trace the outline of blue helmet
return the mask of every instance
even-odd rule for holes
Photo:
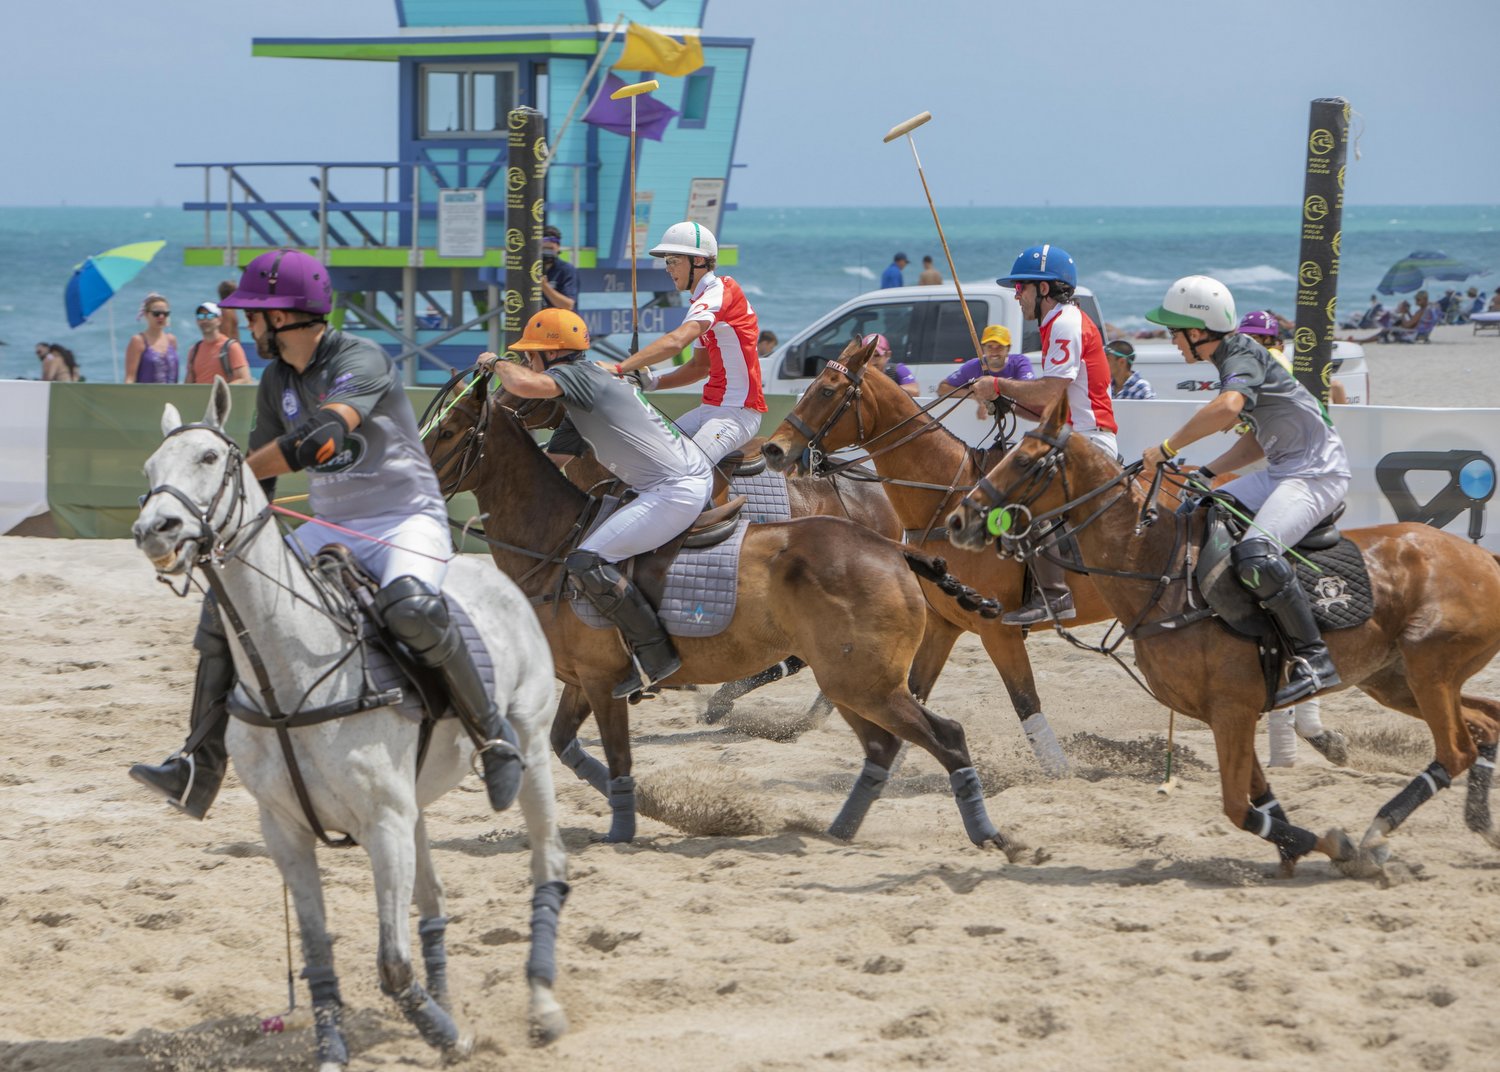
[[[1034,281],[1054,281],[1076,287],[1077,283],[1076,265],[1072,257],[1063,249],[1047,244],[1028,247],[1016,258],[1010,274],[997,280],[1000,285],[1012,286],[1019,282]]]

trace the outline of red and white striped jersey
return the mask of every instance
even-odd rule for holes
[[[1042,351],[1040,375],[1070,380],[1067,391],[1071,423],[1075,430],[1086,433],[1108,433],[1111,440],[1117,429],[1111,398],[1111,377],[1099,329],[1074,303],[1055,306],[1039,326]]]
[[[711,372],[703,393],[704,404],[766,411],[757,346],[759,331],[757,317],[739,285],[731,277],[720,277],[711,271],[701,279],[694,291],[685,321],[696,321],[706,325],[696,345],[706,350],[711,362]]]

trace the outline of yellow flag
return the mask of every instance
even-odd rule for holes
[[[625,46],[619,61],[613,64],[613,69],[622,70],[647,71],[669,76],[682,77],[704,66],[704,60],[700,38],[696,35],[685,35],[681,43],[670,37],[635,23],[628,26]]]

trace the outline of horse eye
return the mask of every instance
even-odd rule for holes
[[[1023,454],[1019,454],[1015,462],[1019,468],[1028,469],[1033,466],[1035,460],[1031,455]]]
[[[200,464],[209,465],[216,463],[219,458],[218,452],[214,450],[209,450],[204,452],[200,459]]]
[[[835,393],[835,389],[829,385],[824,387],[820,388],[820,395],[824,398],[832,398]]]

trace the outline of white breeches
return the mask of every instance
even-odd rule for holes
[[[1344,500],[1349,484],[1349,476],[1342,474],[1332,474],[1311,478],[1291,478],[1273,479],[1267,471],[1257,471],[1238,478],[1222,486],[1219,490],[1238,499],[1253,513],[1255,524],[1246,532],[1245,540],[1269,535],[1289,548],[1304,537],[1316,523],[1328,515]]]
[[[637,497],[617,510],[579,545],[579,550],[594,552],[607,562],[613,563],[663,546],[688,528],[704,510],[712,492],[712,476],[706,472],[701,475],[663,483],[639,492]]]
[[[674,422],[679,430],[690,437],[708,458],[710,464],[717,464],[724,456],[741,447],[759,432],[763,415],[760,411],[739,407],[725,407],[703,404],[688,412]]]
[[[427,514],[337,522],[342,528],[387,542],[390,546],[331,528],[315,520],[305,523],[286,538],[306,561],[328,543],[342,543],[349,547],[356,559],[384,585],[401,576],[414,576],[440,591],[451,559],[455,554],[448,527],[444,521]]]

